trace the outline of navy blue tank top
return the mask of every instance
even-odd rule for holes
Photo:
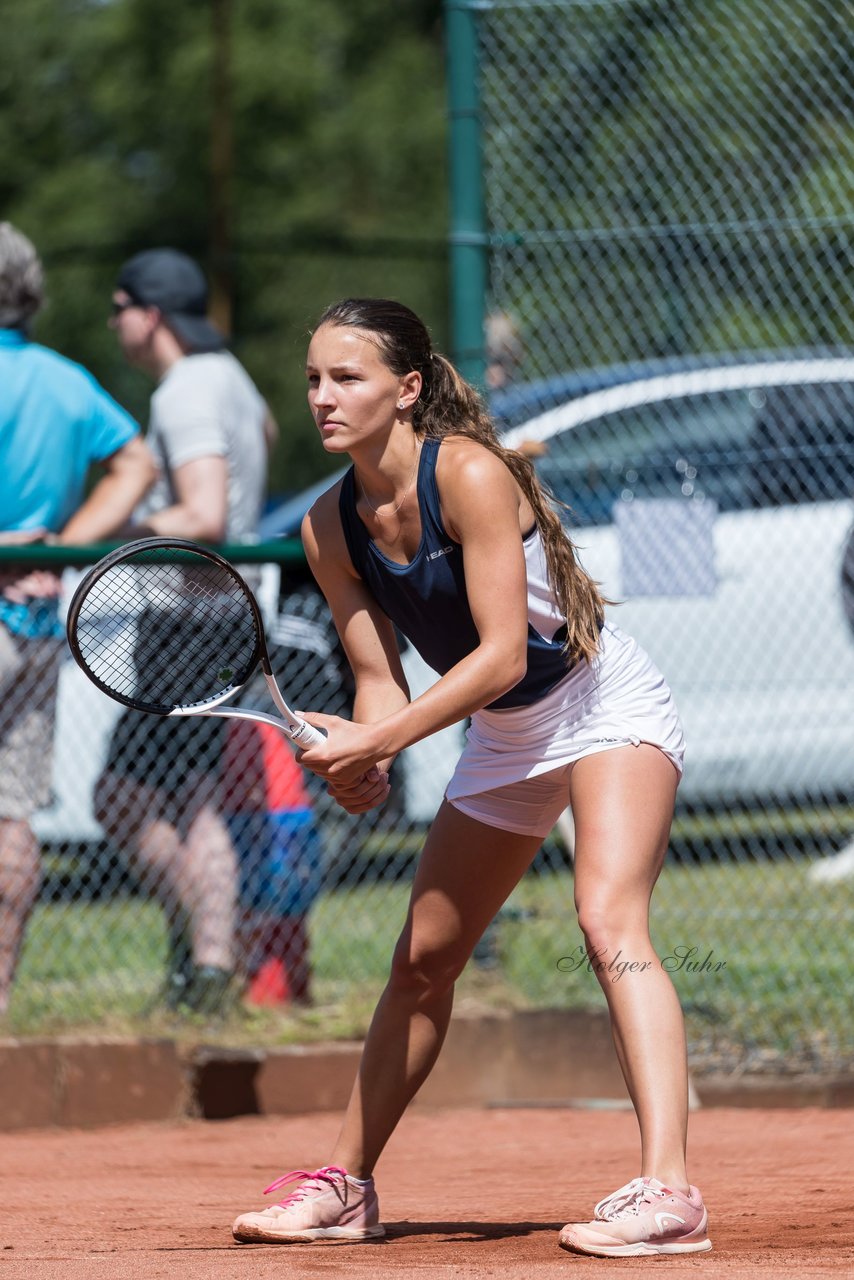
[[[436,461],[441,440],[425,437],[418,468],[417,492],[422,530],[420,543],[412,560],[406,564],[395,563],[377,548],[357,512],[354,468],[350,468],[343,479],[338,501],[345,539],[353,565],[385,613],[433,670],[443,675],[477,647],[480,639],[468,603],[461,545],[452,539],[443,528],[436,476]],[[541,699],[566,675],[570,665],[561,647],[567,635],[564,625],[548,640],[528,622],[528,664],[526,674],[516,686],[488,705],[492,709],[526,706]]]

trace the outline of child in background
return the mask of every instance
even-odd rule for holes
[[[225,757],[225,813],[228,830],[238,856],[240,893],[239,943],[247,986],[244,998],[249,1004],[264,1006],[310,1002],[310,969],[307,915],[322,887],[322,842],[301,769],[283,735],[274,726],[234,719],[229,725]]]

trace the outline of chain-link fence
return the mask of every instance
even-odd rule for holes
[[[174,721],[125,709],[97,689],[73,661],[60,627],[47,627],[43,636],[23,635],[4,625],[0,632],[0,747],[5,774],[0,791],[5,816],[0,831],[0,1026],[19,1035],[70,1029],[170,1031],[180,1027],[199,1035],[214,1016],[217,1035],[361,1035],[386,976],[393,945],[403,922],[414,863],[463,743],[460,725],[404,752],[393,765],[391,798],[382,808],[358,818],[344,814],[314,777],[301,769],[285,739],[274,727],[253,721],[200,718]],[[285,545],[286,565],[258,563],[266,548],[252,548],[252,574],[265,622],[272,665],[286,697],[295,707],[349,715],[352,680],[326,605],[308,571],[300,549]],[[470,988],[491,1003],[529,1002],[517,979],[510,979],[502,949],[517,921],[533,909],[514,905],[495,923],[477,949]],[[122,660],[135,653],[133,627],[117,605],[115,616],[98,622]],[[260,671],[230,705],[275,712]],[[94,561],[98,552],[30,548],[25,564]],[[411,648],[402,655],[411,689],[417,694],[435,678]],[[77,568],[64,571],[61,620],[81,573]],[[571,902],[571,880],[564,874],[562,911],[549,923],[553,933]],[[0,569],[12,567],[21,550],[0,551]],[[555,932],[551,970],[567,943]],[[282,1009],[298,1015],[284,1029],[274,1015]],[[514,949],[514,964],[522,975],[528,967],[523,951]],[[26,843],[31,826],[38,849]]]
[[[202,1031],[216,1014],[216,1035],[358,1034],[364,1030],[402,920],[415,861],[461,744],[461,725],[405,752],[395,765],[394,792],[386,807],[360,818],[347,817],[299,767],[278,731],[247,721],[193,721],[218,730],[173,751],[160,729],[167,722],[139,713],[120,731],[121,708],[88,683],[60,638],[49,640],[59,679],[23,643],[18,667],[4,666],[0,740],[35,704],[47,715],[52,688],[59,693],[50,746],[51,799],[33,818],[43,868],[4,1025],[10,1032],[33,1035],[61,1029]],[[655,940],[686,1005],[696,1058],[717,1063],[827,1064],[840,1061],[848,1039],[845,908],[838,890],[809,881],[810,854],[830,849],[830,801],[790,807],[778,799],[755,810],[743,804],[684,803],[675,827],[672,856],[656,891]],[[565,821],[546,843],[517,891],[482,939],[460,987],[464,1007],[599,1005],[602,996],[585,958],[572,906],[572,831]],[[348,714],[350,681],[325,604],[303,566],[265,567],[259,589],[276,677],[296,706]],[[26,888],[7,824],[2,849],[3,959],[10,959],[16,911],[25,906]],[[411,649],[403,660],[414,693],[433,678]],[[261,678],[239,697],[239,704],[269,711],[269,695]],[[25,754],[33,785],[44,762]],[[275,1018],[281,1009],[298,1013],[285,1024]],[[67,598],[78,574],[66,574]]]
[[[644,644],[675,687],[690,747],[671,848],[654,900],[654,939],[684,1001],[694,1057],[726,1066],[837,1067],[852,1050],[849,1003],[854,817],[854,655],[842,557],[854,514],[854,354],[847,353],[853,308],[846,288],[854,167],[853,37],[844,7],[817,2],[478,3],[467,6],[477,26],[490,257],[489,378],[496,415],[570,507],[582,558],[615,601],[614,618]],[[203,755],[174,761],[155,742],[147,716],[119,751],[114,733],[121,710],[87,683],[58,640],[41,673],[8,645],[0,656],[0,727],[58,687],[57,721],[47,740],[53,794],[33,819],[43,871],[37,883],[4,827],[0,958],[8,974],[21,908],[37,893],[3,1026],[23,1035],[70,1027],[201,1028],[213,1010],[250,1033],[291,1034],[263,1021],[266,1007],[300,1010],[293,1035],[363,1032],[403,919],[412,867],[459,750],[462,728],[450,729],[400,757],[390,804],[365,818],[348,819],[298,767],[278,736],[254,724],[223,727],[210,768]],[[561,825],[483,939],[459,987],[464,1007],[602,1005],[600,987],[585,962],[572,904],[571,823]],[[260,589],[277,677],[296,707],[347,713],[350,680],[324,606],[304,568],[269,565]],[[32,782],[46,762],[26,739],[15,754],[19,775]],[[403,659],[414,692],[431,679],[411,649]],[[158,797],[141,790],[147,772],[165,772]],[[265,688],[245,692],[267,707]]]
[[[395,764],[395,792],[386,807],[357,820],[343,813],[300,765],[278,729],[256,721],[202,718],[174,721],[127,710],[101,693],[77,667],[58,628],[37,638],[3,626],[0,653],[0,746],[8,772],[1,792],[5,819],[0,829],[0,990],[9,1030],[25,1033],[97,1024],[114,1029],[233,1013],[238,1009],[318,1007],[325,1032],[335,1031],[338,1006],[350,1005],[341,1026],[352,1033],[362,1031],[371,1000],[378,992],[405,909],[405,888],[425,824],[437,807],[451,767],[446,734],[409,752]],[[292,705],[347,715],[351,679],[326,607],[301,557],[290,548],[289,567],[250,568],[266,622],[272,666]],[[134,654],[133,628],[117,606],[115,618],[101,621],[116,653]],[[240,693],[235,705],[276,713],[260,671]],[[31,825],[42,853],[41,871],[35,872],[24,828]],[[62,578],[65,607],[81,572],[69,569]],[[426,677],[409,655],[410,675],[416,688]],[[10,978],[22,925],[23,946],[13,983]],[[28,822],[33,799],[42,805]],[[5,564],[22,553],[6,550]]]
[[[655,899],[654,927],[659,948],[696,947],[694,983],[681,987],[695,1050],[753,1062],[782,1049],[790,1063],[839,1063],[853,1048],[843,993],[851,975],[848,936],[854,892],[854,571],[842,569],[854,514],[854,313],[850,266],[854,233],[854,33],[850,7],[825,0],[566,0],[562,3],[500,1],[466,5],[477,31],[489,277],[486,340],[494,409],[571,513],[583,559],[614,601],[613,617],[644,644],[674,687],[687,729],[688,755],[672,851],[684,868],[675,906],[666,877]]]
[[[492,242],[490,283],[493,304],[517,319],[525,337],[525,380],[601,365],[673,355],[851,343],[854,333],[850,280],[854,185],[854,33],[849,6],[828,0],[574,0],[536,3],[475,4],[481,41],[485,189]]]

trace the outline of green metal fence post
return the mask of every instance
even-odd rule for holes
[[[482,0],[445,0],[449,130],[451,315],[452,352],[455,363],[465,377],[476,385],[483,386],[485,365],[484,338],[485,303],[488,274],[488,249],[481,155],[477,10],[484,7]]]

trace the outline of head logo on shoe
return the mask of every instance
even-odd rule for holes
[[[662,1233],[664,1230],[664,1220],[668,1218],[684,1225],[685,1219],[675,1214],[667,1212],[656,1212],[654,1216],[657,1227]]]

